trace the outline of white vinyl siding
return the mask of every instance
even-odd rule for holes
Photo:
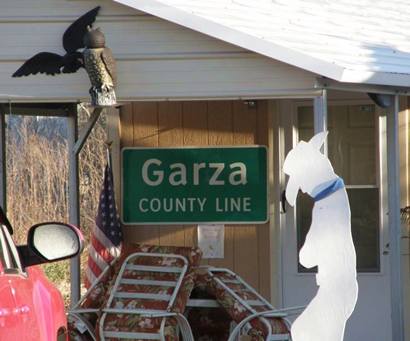
[[[119,83],[117,93],[119,100],[196,98],[242,97],[284,95],[314,88],[315,75],[281,62],[276,61],[200,33],[109,1],[38,0],[34,3],[27,0],[3,0],[0,18],[0,82],[0,101],[61,101],[88,100],[89,79],[83,69],[73,75],[44,76],[40,75],[18,78],[11,78],[12,73],[20,67],[23,62],[38,52],[46,51],[64,54],[62,46],[62,36],[65,30],[76,18],[98,5],[103,6],[94,26],[101,27],[106,36],[107,45],[111,48],[118,64],[118,75]]]

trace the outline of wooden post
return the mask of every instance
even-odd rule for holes
[[[387,166],[388,174],[388,217],[389,227],[390,251],[389,255],[390,261],[390,276],[391,298],[392,334],[392,340],[397,341],[404,341],[403,299],[401,272],[401,236],[400,213],[400,184],[399,161],[400,156],[399,151],[398,128],[399,96],[395,94],[393,109],[387,115],[387,156],[388,162]]]

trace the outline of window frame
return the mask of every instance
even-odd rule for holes
[[[4,269],[5,272],[14,273],[25,275],[27,273],[23,269],[19,253],[15,244],[6,226],[4,225],[0,225],[1,232],[0,236],[1,242],[5,247],[4,249],[4,253],[7,253],[8,263]]]
[[[379,108],[370,100],[328,100],[327,107],[338,106],[371,105],[375,106],[375,150],[375,171],[376,181],[375,185],[346,185],[346,189],[353,188],[379,188],[379,210],[378,245],[378,257],[379,271],[357,271],[358,276],[385,276],[387,267],[385,253],[387,249],[388,238],[387,223],[387,218],[383,212],[387,212],[387,170],[386,151],[386,119],[383,111]],[[292,103],[292,121],[293,131],[292,133],[293,147],[300,141],[299,136],[298,113],[300,107],[311,107],[313,113],[313,104],[311,100],[301,100]],[[301,272],[299,268],[299,264],[296,264],[296,274],[302,276],[308,276],[317,273],[314,271],[305,271]],[[293,211],[293,218],[296,229],[297,229],[297,208],[296,205]],[[298,249],[298,240],[296,240],[296,259],[299,260]],[[298,231],[296,230],[295,235],[298,239]]]
[[[7,246],[6,238],[3,232],[3,228],[1,226],[0,228],[0,239],[1,251],[0,249],[1,256],[0,263],[2,267],[3,272],[4,271],[9,268],[10,268],[11,260],[11,256],[9,252],[9,250]]]

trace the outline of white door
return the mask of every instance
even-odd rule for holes
[[[390,294],[388,248],[386,236],[386,214],[385,163],[381,161],[386,158],[384,151],[385,119],[377,115],[375,106],[365,102],[361,104],[328,105],[328,153],[336,173],[344,179],[349,197],[352,215],[352,232],[357,254],[359,293],[357,307],[346,325],[345,341],[391,340]],[[286,214],[282,214],[281,220],[282,256],[282,299],[284,307],[306,305],[314,296],[317,290],[315,279],[315,271],[303,268],[298,262],[298,250],[303,244],[305,236],[310,226],[313,202],[310,197],[299,192],[296,208],[287,207]],[[281,113],[282,123],[286,137],[283,146],[286,154],[298,140],[309,140],[313,135],[313,107],[308,103],[302,104],[292,103],[289,108],[294,113],[285,112]]]

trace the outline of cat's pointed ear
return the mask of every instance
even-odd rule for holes
[[[328,134],[328,131],[324,131],[324,132],[317,133],[317,134],[313,136],[309,142],[310,145],[314,148],[318,150],[322,147]]]

